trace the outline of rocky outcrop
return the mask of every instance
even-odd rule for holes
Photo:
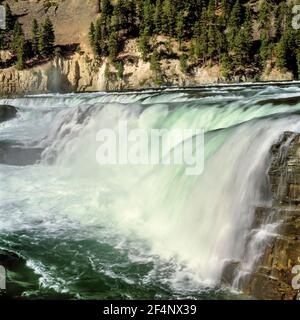
[[[268,235],[267,241],[262,244],[260,255],[252,267],[252,271],[245,272],[243,269],[243,262],[232,261],[228,262],[224,269],[222,280],[224,284],[231,285],[234,283],[239,289],[252,296],[259,299],[284,299],[289,300],[300,299],[300,277],[298,273],[300,272],[300,134],[289,132],[285,132],[277,143],[272,146],[271,151],[271,164],[268,172],[273,199],[272,207],[257,207],[255,214],[255,219],[252,228],[252,234],[255,234],[255,230],[262,230],[266,225],[273,226],[272,231]],[[248,247],[253,239],[249,236]]]
[[[18,110],[17,112],[17,108],[14,107],[9,105],[0,105],[0,123],[11,119],[15,117],[16,117]]]
[[[0,96],[56,92],[84,92],[125,89],[137,89],[153,87],[157,87],[157,83],[155,75],[151,69],[149,61],[143,61],[135,39],[129,39],[118,58],[123,64],[123,72],[120,74],[116,67],[105,58],[97,62],[90,53],[81,51],[67,57],[56,57],[51,61],[23,70],[18,70],[14,67],[4,69],[0,69]],[[187,73],[183,73],[180,66],[179,57],[180,53],[175,41],[171,46],[167,38],[161,36],[156,40],[160,44],[158,48],[165,58],[160,61],[161,77],[164,85],[175,86],[190,86],[220,83],[225,83],[229,80],[223,77],[219,65],[205,66],[200,67],[189,65]],[[282,75],[278,70],[274,74],[270,71],[267,80],[289,80],[286,74]],[[233,82],[246,81],[250,81],[251,79],[237,77],[230,80]],[[7,59],[1,61],[10,61],[11,57],[7,52],[0,51],[1,55]],[[172,49],[170,53],[170,45]]]

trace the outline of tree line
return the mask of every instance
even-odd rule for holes
[[[24,68],[27,60],[35,58],[39,59],[44,58],[48,58],[52,56],[54,52],[55,36],[53,25],[49,17],[47,17],[39,24],[35,18],[32,22],[31,31],[31,35],[30,39],[25,39],[23,28],[19,21],[14,16],[8,4],[5,4],[6,16],[6,29],[0,31],[0,49],[10,50],[16,56],[16,68],[20,70]]]
[[[139,49],[143,59],[151,62],[153,70],[159,75],[159,69],[160,53],[156,51],[153,40],[158,35],[166,36],[178,42],[180,53],[180,65],[183,72],[189,72],[189,66],[198,66],[219,63],[224,76],[252,73],[253,74],[261,72],[269,60],[279,68],[292,71],[296,79],[300,77],[300,31],[292,29],[292,4],[286,1],[274,0],[257,1],[237,0],[191,0],[187,1],[175,0],[118,0],[113,3],[109,0],[99,0],[99,16],[90,26],[89,34],[90,44],[96,58],[106,56],[115,64],[121,63],[117,58],[127,38],[138,38]]]

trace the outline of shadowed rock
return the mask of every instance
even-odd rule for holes
[[[18,111],[17,108],[14,107],[9,105],[0,105],[0,123],[6,121],[7,121],[16,117]]]

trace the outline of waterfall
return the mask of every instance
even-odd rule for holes
[[[25,195],[32,191],[24,181],[32,181],[33,185],[39,180],[38,186],[45,189],[35,192],[35,199],[31,199],[24,211],[30,216],[29,221],[37,220],[41,214],[40,206],[43,201],[43,219],[55,219],[60,223],[67,219],[81,226],[98,226],[117,233],[122,238],[143,242],[149,256],[157,257],[162,261],[176,261],[178,268],[173,275],[180,284],[182,269],[193,275],[193,281],[210,286],[218,285],[225,261],[242,259],[253,219],[255,207],[270,202],[267,174],[270,147],[284,131],[300,131],[299,117],[300,103],[285,103],[285,98],[300,96],[299,88],[250,88],[241,86],[233,89],[212,88],[199,94],[198,90],[131,93],[122,94],[112,93],[32,96],[0,102],[16,105],[20,110],[20,117],[0,129],[0,135],[7,138],[21,138],[23,132],[30,132],[26,137],[30,143],[43,148],[42,157],[36,165],[14,178],[21,179]],[[203,129],[205,142],[204,171],[200,176],[187,176],[181,165],[98,165],[96,154],[99,144],[96,140],[97,131],[104,128],[116,130],[120,121],[127,121],[131,129]],[[6,177],[9,191],[18,193],[15,182]],[[249,261],[258,254],[259,246],[253,246]],[[277,98],[283,99],[278,105],[268,102]]]

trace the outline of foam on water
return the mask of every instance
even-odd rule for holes
[[[208,97],[195,95],[195,90],[182,92],[106,94],[51,95],[0,101],[17,106],[21,110],[18,118],[0,126],[1,139],[28,141],[45,149],[40,162],[33,166],[19,167],[0,165],[0,234],[33,233],[33,239],[38,231],[44,237],[53,236],[65,242],[92,239],[101,245],[105,244],[127,256],[126,262],[133,265],[152,264],[152,268],[138,280],[134,276],[124,275],[123,279],[127,285],[137,285],[138,281],[147,285],[152,281],[166,285],[175,293],[182,292],[190,293],[218,285],[224,262],[229,259],[242,259],[246,241],[254,215],[255,206],[270,201],[266,171],[268,166],[270,148],[284,130],[300,131],[299,113],[300,103],[273,105],[269,103],[257,103],[269,99],[286,98],[300,94],[298,87],[281,88],[273,87],[258,89],[249,87],[243,91],[222,90],[218,93],[215,86],[210,92],[218,98],[213,101]],[[96,134],[100,128],[116,129],[121,120],[127,120],[132,128],[149,130],[153,128],[178,129],[205,129],[205,167],[202,176],[186,176],[182,166],[143,165],[139,166],[100,166],[96,160],[97,143]],[[59,268],[52,269],[35,257],[28,262],[36,272],[42,274],[43,283],[64,292],[75,290],[70,284],[73,280],[63,281],[63,287],[59,286],[63,273]],[[274,227],[268,224],[258,231],[244,264],[246,269],[251,269],[251,262],[259,255],[260,245]],[[117,278],[121,276],[108,263],[99,267],[102,263],[92,249],[89,255],[92,272],[102,272],[107,277]],[[48,255],[57,254],[54,248]],[[39,237],[34,244],[39,248]],[[233,102],[225,99],[233,96]],[[30,249],[26,248],[27,253],[30,258]]]

